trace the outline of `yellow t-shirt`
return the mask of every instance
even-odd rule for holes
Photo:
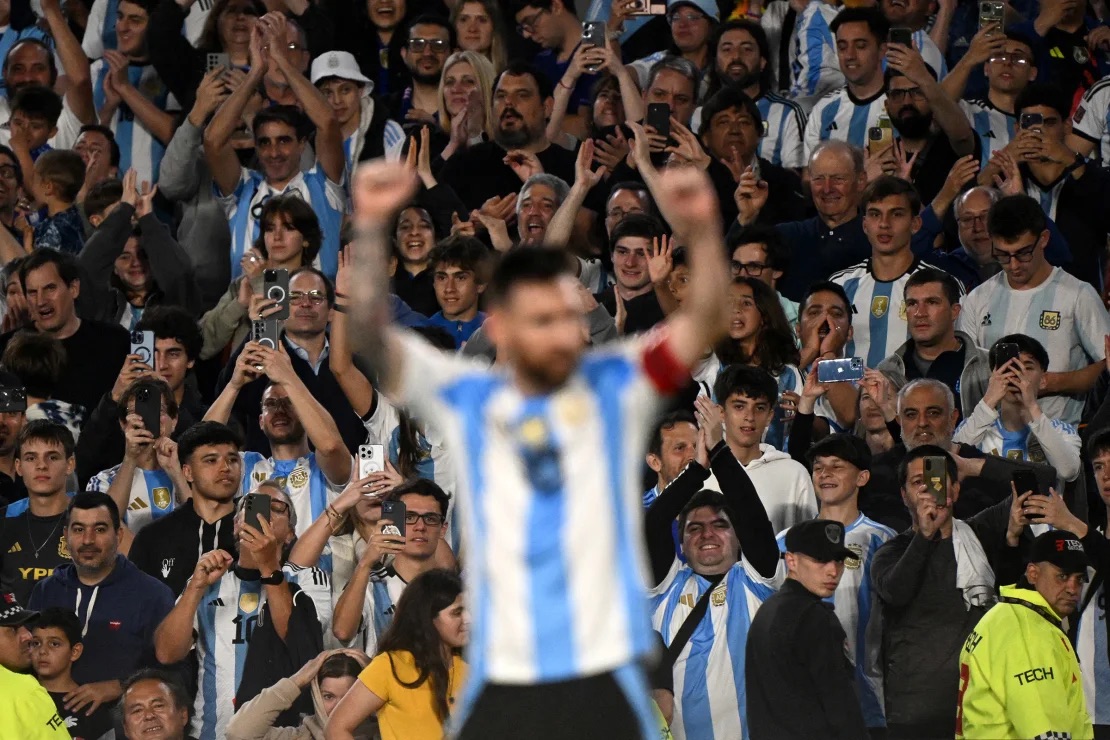
[[[410,683],[416,680],[419,674],[411,654],[405,650],[376,656],[360,674],[359,679],[373,693],[386,702],[377,714],[382,740],[441,740],[444,733],[442,723],[436,718],[432,689],[428,680],[416,688],[406,688],[397,679]],[[459,695],[467,674],[467,665],[460,657],[454,656],[449,675],[448,697],[450,709],[454,704],[450,701]]]
[[[63,720],[58,715],[53,701],[45,689],[41,687],[33,676],[15,673],[0,665],[0,740],[44,740],[70,737]]]

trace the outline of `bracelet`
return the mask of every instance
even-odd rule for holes
[[[574,90],[574,87],[569,85],[564,84],[563,80],[561,78],[558,83],[559,86],[564,88],[565,89],[572,91]]]

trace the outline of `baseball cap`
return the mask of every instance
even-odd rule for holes
[[[719,9],[715,0],[668,0],[667,5],[667,18],[669,19],[675,10],[683,6],[691,6],[696,8],[716,22],[720,21]]]
[[[18,603],[14,594],[10,592],[0,593],[0,626],[12,627],[26,624],[38,618],[38,612],[26,610]]]
[[[845,529],[843,523],[825,519],[814,519],[797,524],[787,531],[785,541],[786,552],[806,555],[821,562],[837,561],[849,558],[857,559],[857,555],[844,545]]]
[[[1042,562],[1049,562],[1056,566],[1066,573],[1085,572],[1088,565],[1088,559],[1081,540],[1072,533],[1061,530],[1054,530],[1043,533],[1033,541],[1030,549],[1029,562],[1035,563]]]
[[[811,468],[815,458],[829,456],[839,458],[851,464],[860,470],[869,470],[872,457],[870,450],[865,442],[860,438],[852,434],[844,433],[836,433],[827,436],[810,447],[806,454],[806,458]]]
[[[322,79],[333,77],[354,81],[364,84],[370,83],[369,78],[362,74],[354,57],[351,53],[344,51],[328,51],[313,60],[310,72],[310,78],[313,85],[317,84]]]

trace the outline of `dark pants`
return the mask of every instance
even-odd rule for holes
[[[636,716],[613,675],[608,673],[588,678],[528,686],[488,685],[483,689],[459,735],[459,740],[512,740],[516,738],[531,740],[644,740]]]

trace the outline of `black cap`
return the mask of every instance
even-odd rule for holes
[[[9,592],[0,593],[0,626],[12,627],[26,624],[38,618],[38,612],[30,611],[23,608],[18,602],[14,594]]]
[[[806,458],[811,469],[815,458],[829,456],[839,458],[851,464],[862,471],[870,469],[872,453],[864,440],[852,434],[844,433],[836,433],[827,436],[818,442],[812,445],[806,453]]]
[[[815,519],[800,523],[789,529],[786,534],[785,541],[786,552],[806,555],[821,562],[837,561],[849,558],[857,559],[858,555],[844,545],[845,537],[844,525],[836,521],[824,519]]]
[[[1043,533],[1033,541],[1030,550],[1029,563],[1049,562],[1056,566],[1066,573],[1074,573],[1085,572],[1088,564],[1088,559],[1081,540],[1072,533],[1062,530],[1054,530]]]

